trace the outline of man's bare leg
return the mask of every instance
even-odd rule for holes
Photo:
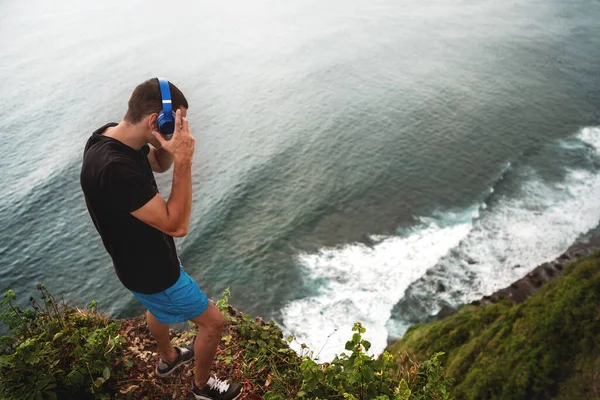
[[[209,378],[212,364],[215,357],[219,342],[221,339],[223,330],[225,323],[225,318],[213,302],[209,302],[209,305],[205,312],[191,320],[194,323],[198,326],[199,330],[194,344],[195,362],[195,373],[194,380],[197,387],[201,388],[205,385]]]
[[[161,323],[147,310],[146,317],[148,326],[151,333],[158,345],[159,354],[162,360],[167,363],[172,363],[176,359],[178,355],[170,340],[169,329],[169,325]]]

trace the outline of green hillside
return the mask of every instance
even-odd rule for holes
[[[457,399],[528,399],[600,399],[600,253],[571,264],[567,269],[564,276],[546,284],[538,292],[521,304],[513,305],[506,301],[484,306],[465,306],[455,315],[433,323],[412,327],[402,339],[389,348],[393,354],[414,353],[418,359],[424,359],[439,351],[445,352],[444,364],[446,374],[455,380],[455,394]]]

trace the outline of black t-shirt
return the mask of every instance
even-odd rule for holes
[[[134,291],[147,294],[158,293],[173,285],[180,276],[179,263],[173,238],[136,218],[130,214],[144,205],[159,192],[147,157],[149,150],[148,144],[138,151],[115,139],[102,135],[107,128],[118,124],[110,123],[95,131],[86,144],[80,178],[88,210],[106,248],[112,259],[118,277],[125,287]]]

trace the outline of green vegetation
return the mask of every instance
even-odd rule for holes
[[[600,253],[572,264],[568,267],[564,276],[546,284],[535,294],[520,305],[513,305],[507,301],[485,306],[465,306],[455,315],[434,323],[412,327],[403,338],[388,349],[395,354],[411,353],[416,355],[417,359],[424,359],[440,351],[447,352],[444,361],[447,375],[455,379],[455,396],[461,399],[600,399]]]
[[[16,399],[97,398],[110,398],[105,383],[111,376],[114,366],[118,365],[117,359],[121,353],[123,341],[118,334],[120,324],[111,322],[96,312],[96,306],[93,301],[86,310],[71,308],[56,301],[43,285],[37,285],[44,305],[39,307],[34,299],[30,298],[31,309],[23,310],[14,304],[15,294],[10,290],[4,294],[4,299],[0,303],[0,320],[9,326],[13,336],[3,336],[0,341],[0,398]]]
[[[96,311],[95,301],[85,310],[75,309],[56,301],[43,286],[38,286],[44,306],[40,307],[30,298],[31,309],[21,310],[14,304],[15,294],[9,289],[0,303],[0,319],[11,328],[12,335],[2,337],[0,344],[0,399],[20,399],[92,398],[143,399],[184,398],[191,385],[192,366],[172,377],[158,381],[153,372],[156,359],[156,349],[142,318],[112,322]],[[318,364],[313,360],[313,353],[302,343],[302,354],[298,354],[289,347],[294,337],[284,338],[279,326],[238,312],[227,304],[228,291],[217,304],[229,322],[219,347],[215,364],[215,374],[242,382],[247,397],[275,400],[301,399],[396,400],[444,400],[453,398],[449,393],[450,380],[445,377],[437,354],[421,364],[404,355],[396,358],[387,352],[378,358],[367,355],[370,343],[362,337],[366,330],[359,322],[354,325],[352,338],[346,345],[349,354],[341,354],[330,363]],[[195,335],[194,329],[183,332],[174,332],[173,343],[180,345],[189,343]]]
[[[352,339],[347,342],[345,347],[349,354],[340,354],[330,363],[317,364],[314,360],[313,353],[303,344],[299,345],[303,352],[299,355],[288,346],[295,339],[291,336],[284,340],[281,330],[272,321],[266,324],[260,319],[254,319],[244,314],[239,313],[227,305],[228,290],[221,300],[217,304],[229,321],[229,334],[222,338],[227,347],[218,353],[218,360],[231,364],[237,359],[234,369],[240,369],[242,379],[250,381],[252,388],[252,393],[268,400],[307,399],[337,399],[360,400],[366,399],[389,400],[445,400],[454,398],[449,394],[450,380],[444,376],[437,354],[422,364],[417,363],[404,356],[397,359],[387,352],[376,358],[366,354],[371,345],[362,335],[367,331],[359,322],[354,325]],[[231,371],[229,375],[236,375],[236,371]]]
[[[314,399],[438,400],[455,398],[464,399],[600,399],[600,253],[569,265],[564,276],[548,283],[522,304],[516,305],[503,301],[486,306],[465,306],[455,315],[434,323],[412,327],[403,338],[378,358],[368,356],[370,344],[364,337],[365,329],[359,322],[354,325],[351,339],[346,344],[347,353],[339,355],[330,363],[317,364],[312,352],[302,343],[300,355],[288,346],[295,338],[285,338],[277,325],[238,312],[227,304],[228,291],[217,304],[229,322],[219,347],[215,364],[215,374],[242,382],[247,397],[271,400]],[[142,318],[112,322],[98,312],[94,301],[84,310],[72,308],[54,299],[43,286],[38,285],[43,305],[30,298],[31,308],[22,311],[15,303],[15,294],[9,289],[0,303],[0,319],[13,333],[0,339],[0,399],[107,398],[130,399],[184,398],[191,384],[192,367],[173,377],[158,382],[153,374],[157,351]],[[192,330],[174,333],[173,342],[180,345],[189,343],[196,333]]]

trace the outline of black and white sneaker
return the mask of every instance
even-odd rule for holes
[[[207,383],[202,388],[198,388],[193,380],[192,393],[195,399],[196,400],[233,400],[238,399],[242,391],[242,385],[235,383],[231,383],[217,379],[214,377],[210,377]]]
[[[169,376],[171,374],[178,368],[193,361],[194,357],[194,350],[192,345],[184,347],[174,347],[178,355],[176,359],[171,363],[167,363],[160,359],[156,367],[155,371],[156,375],[162,378]]]

